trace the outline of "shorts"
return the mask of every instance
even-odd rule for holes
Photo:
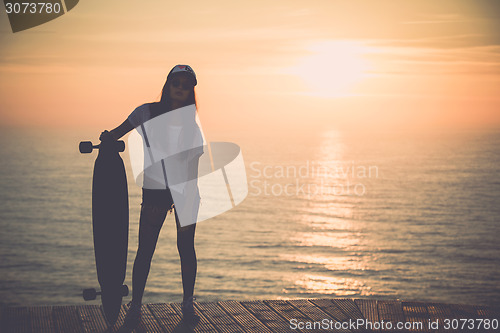
[[[170,212],[174,211],[175,219],[178,231],[183,231],[188,229],[194,225],[182,227],[180,226],[178,217],[175,211],[175,207],[171,193],[169,189],[146,189],[142,188],[142,200],[141,207],[150,207],[154,210],[160,211],[166,215]]]
[[[173,198],[169,189],[146,189],[142,188],[142,201],[141,206],[148,205],[152,206],[156,208],[167,208],[171,212],[174,206]]]

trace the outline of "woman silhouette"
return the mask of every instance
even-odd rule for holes
[[[136,327],[140,321],[142,299],[151,262],[161,228],[168,212],[174,210],[177,229],[177,246],[180,257],[183,291],[182,313],[184,322],[193,322],[199,319],[194,309],[193,303],[194,299],[193,294],[197,269],[197,262],[194,245],[194,239],[196,223],[185,226],[180,225],[177,210],[173,204],[172,194],[169,188],[159,189],[151,189],[144,185],[142,191],[142,200],[139,225],[139,244],[133,268],[132,281],[132,300],[129,304],[129,309],[125,318],[124,326],[130,328]],[[144,104],[134,110],[122,124],[110,131],[104,131],[101,135],[100,140],[111,139],[117,140],[133,129],[141,125],[146,121],[176,109],[190,105],[196,106],[195,92],[194,88],[197,83],[196,75],[190,66],[184,65],[176,65],[169,73],[161,95],[160,102],[148,103]],[[169,133],[160,133],[165,135]]]

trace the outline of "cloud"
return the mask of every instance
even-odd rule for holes
[[[387,38],[379,40],[378,43],[390,46],[409,47],[429,48],[452,49],[454,48],[461,49],[465,47],[500,45],[500,43],[494,43],[494,41],[489,34],[477,33],[467,33],[465,34],[434,35],[418,38],[398,38],[400,39]]]
[[[384,41],[383,43],[372,42],[371,45],[378,50],[376,53],[368,55],[368,59],[374,64],[374,69],[369,72],[375,74],[398,75],[425,75],[434,76],[446,74],[447,75],[461,75],[466,74],[495,76],[500,74],[500,45],[486,46],[478,46],[446,49],[433,47],[402,46],[397,43],[388,43]]]
[[[440,14],[422,15],[422,18],[420,20],[404,21],[400,23],[405,24],[451,24],[460,23],[473,22],[477,19],[471,18],[473,17],[468,17],[462,14],[454,13],[448,14]]]

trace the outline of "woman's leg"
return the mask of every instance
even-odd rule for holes
[[[141,304],[147,278],[149,273],[151,262],[156,246],[159,234],[167,213],[167,209],[154,206],[150,204],[143,204],[141,210],[139,230],[139,244],[133,268],[132,281],[132,304],[139,305]]]
[[[183,289],[183,299],[186,300],[193,296],[195,282],[197,269],[197,262],[194,244],[194,239],[196,224],[194,224],[184,227],[180,227],[177,214],[174,209],[177,228],[177,246],[180,257],[181,265],[181,270]]]

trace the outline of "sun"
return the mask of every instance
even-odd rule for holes
[[[290,68],[287,72],[299,76],[307,85],[310,90],[305,94],[324,97],[343,97],[353,95],[353,86],[368,76],[369,64],[364,56],[370,51],[370,48],[360,42],[354,41],[322,41],[310,44],[306,49],[311,53],[299,60],[298,64]]]

